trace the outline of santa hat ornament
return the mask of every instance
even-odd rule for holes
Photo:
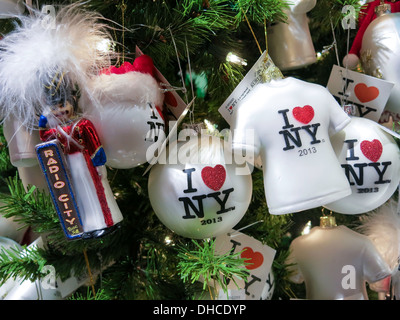
[[[0,117],[5,120],[12,116],[24,126],[30,130],[37,128],[37,121],[38,115],[49,115],[52,107],[46,103],[46,94],[44,89],[51,77],[61,71],[67,75],[74,85],[78,86],[81,91],[85,92],[88,79],[111,64],[112,52],[99,49],[99,45],[106,40],[110,41],[107,25],[100,22],[102,18],[99,14],[83,10],[79,4],[73,4],[61,8],[54,16],[32,10],[30,15],[22,15],[16,16],[20,23],[16,25],[15,29],[4,37],[0,42]]]
[[[152,59],[147,55],[141,55],[132,62],[125,62],[119,67],[114,66],[102,71],[100,75],[92,79],[89,83],[89,95],[83,94],[80,103],[86,117],[92,121],[97,130],[107,156],[107,165],[114,168],[125,169],[136,167],[147,162],[146,154],[149,147],[155,143],[161,143],[165,135],[165,125],[162,110],[164,95],[158,83],[154,77],[154,67]],[[91,98],[95,98],[95,104]]]

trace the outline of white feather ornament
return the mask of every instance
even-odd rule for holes
[[[107,25],[101,22],[102,17],[97,13],[83,10],[80,4],[74,4],[69,6],[61,7],[54,18],[40,12],[34,12],[29,16],[15,16],[20,21],[15,24],[15,29],[0,41],[0,115],[3,120],[12,115],[19,119],[28,128],[32,129],[37,127],[38,116],[49,113],[51,107],[47,104],[44,88],[54,77],[58,73],[62,72],[82,91],[86,91],[88,80],[102,69],[110,66],[112,60],[116,53],[99,50],[99,45],[105,41],[111,41]]]
[[[382,206],[375,211],[371,212],[363,217],[361,221],[362,222],[358,229],[358,230],[372,240],[377,249],[392,270],[396,269],[399,264],[400,250],[400,216],[397,212],[397,207],[393,202],[389,202]]]

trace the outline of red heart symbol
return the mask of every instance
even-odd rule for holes
[[[360,148],[365,157],[374,162],[378,161],[382,153],[383,149],[382,145],[380,141],[376,139],[375,139],[371,141],[372,142],[366,140],[362,141],[360,145]]]
[[[304,107],[295,107],[292,112],[295,119],[302,123],[306,124],[310,122],[313,119],[314,115],[314,111],[313,107],[309,105],[305,105]]]
[[[241,258],[245,259],[245,263],[249,263],[251,264],[244,266],[247,268],[245,269],[251,270],[255,269],[259,267],[263,264],[263,255],[259,252],[254,252],[250,247],[246,247],[242,250],[244,250],[241,254]]]
[[[360,83],[355,86],[354,91],[355,94],[359,100],[359,101],[363,103],[371,101],[375,99],[379,96],[379,89],[373,86],[369,87],[365,84],[364,83]]]
[[[225,168],[221,165],[217,165],[213,168],[208,166],[203,168],[201,174],[203,180],[206,185],[211,189],[215,191],[219,190],[223,185],[225,181],[226,177],[226,172]]]

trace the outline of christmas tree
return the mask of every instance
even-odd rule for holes
[[[213,289],[217,282],[225,290],[227,284],[218,277],[222,274],[227,279],[246,278],[246,260],[238,253],[215,253],[215,238],[210,236],[205,239],[192,239],[174,232],[160,221],[150,201],[148,162],[129,168],[107,166],[107,179],[123,217],[117,230],[101,238],[70,240],[66,238],[47,188],[23,182],[24,175],[29,176],[29,168],[12,165],[10,145],[5,136],[6,128],[1,127],[0,174],[2,179],[0,199],[2,216],[19,224],[27,238],[17,240],[28,253],[21,257],[18,250],[9,249],[0,254],[0,278],[3,284],[14,279],[43,282],[49,275],[55,275],[59,282],[74,281],[61,295],[63,299],[80,300],[181,300],[214,299],[219,295]],[[198,1],[160,1],[99,1],[93,0],[78,4],[81,9],[100,14],[114,41],[112,46],[117,58],[112,61],[113,67],[120,68],[127,62],[134,63],[138,50],[152,58],[154,65],[170,84],[164,92],[176,92],[190,109],[178,128],[207,128],[213,135],[231,127],[218,111],[220,107],[264,52],[275,54],[276,64],[285,78],[292,77],[326,87],[333,64],[339,65],[349,50],[349,46],[356,34],[356,28],[343,28],[343,21],[356,20],[361,6],[358,1],[323,0],[306,4],[300,15],[306,19],[315,51],[314,60],[296,68],[280,68],[278,62],[284,55],[301,55],[293,47],[277,54],[273,52],[280,38],[273,38],[274,27],[288,24],[291,2],[278,0]],[[233,227],[276,251],[271,267],[272,280],[269,276],[269,300],[305,298],[304,285],[289,281],[290,271],[286,262],[290,252],[290,243],[301,234],[307,225],[318,226],[322,215],[329,211],[320,206],[297,214],[270,215],[264,192],[263,171],[256,168],[251,173],[252,187],[251,200],[245,214]],[[36,1],[33,6],[20,9],[28,16],[33,9],[50,16],[66,3]],[[360,222],[362,215],[334,214],[337,224],[353,228]],[[15,28],[14,18],[2,19],[2,32],[4,37]],[[39,237],[45,241],[45,246],[28,246]],[[353,8],[354,17],[343,10],[344,5]],[[108,135],[117,128],[109,125],[103,129]],[[374,300],[377,294],[369,290],[369,297]],[[48,265],[52,267],[56,274],[49,273]]]

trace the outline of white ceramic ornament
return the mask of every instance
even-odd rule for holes
[[[308,24],[307,12],[313,9],[316,4],[316,0],[295,0],[290,3],[289,8],[285,10],[287,17],[287,21],[283,22],[279,22],[272,25],[267,29],[269,54],[277,67],[283,71],[298,69],[316,62],[316,53],[313,44]]]
[[[155,79],[152,75],[136,71],[127,70],[127,72],[121,73],[102,74],[95,78],[89,85],[89,90],[96,101],[87,96],[83,96],[80,104],[87,118],[91,120],[96,128],[107,157],[107,165],[114,168],[125,169],[136,167],[147,162],[146,153],[147,149],[155,143],[161,144],[165,136],[165,124],[162,112],[164,96]]]
[[[152,167],[148,182],[148,189],[150,201],[155,213],[163,224],[180,236],[196,239],[203,239],[217,236],[230,231],[241,219],[247,210],[251,199],[252,189],[252,180],[250,175],[239,175],[236,171],[237,166],[228,162],[222,146],[222,140],[216,137],[204,136],[198,139],[195,135],[187,142],[179,142],[174,149],[170,146],[168,152],[164,151],[157,164]],[[160,162],[165,157],[166,161]]]
[[[378,17],[371,22],[367,28],[362,39],[362,44],[360,52],[362,66],[366,74],[381,78],[390,82],[394,83],[391,94],[384,109],[396,113],[400,113],[400,58],[400,13],[388,13]]]
[[[284,79],[260,84],[253,89],[235,112],[233,116],[231,129],[233,133],[233,149],[235,153],[253,153],[256,160],[259,154],[262,160],[265,195],[270,214],[287,214],[311,209],[347,196],[351,193],[350,186],[341,168],[330,141],[330,136],[344,127],[349,123],[350,119],[326,88],[319,85],[288,77]]]
[[[389,199],[397,189],[400,181],[400,151],[393,137],[380,128],[378,124],[371,120],[364,118],[352,117],[351,123],[345,128],[331,138],[332,145],[344,171],[350,183],[352,191],[351,195],[331,203],[325,205],[325,207],[333,211],[344,214],[361,214],[376,209]]]
[[[391,275],[390,269],[369,238],[356,232],[344,226],[338,226],[329,228],[315,227],[307,234],[296,238],[290,245],[290,254],[287,260],[288,268],[291,274],[289,279],[295,283],[306,283],[306,299],[317,300],[368,300],[365,282],[373,283],[381,280]]]

